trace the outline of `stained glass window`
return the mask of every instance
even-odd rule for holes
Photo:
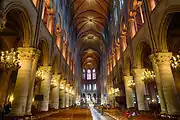
[[[86,79],[86,71],[87,70],[83,69],[83,77],[82,75],[83,79]]]
[[[87,80],[91,80],[91,70],[89,68],[87,71]]]
[[[97,70],[93,69],[93,73],[92,77],[93,75],[93,80],[96,79],[96,71]]]

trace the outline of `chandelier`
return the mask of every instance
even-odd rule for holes
[[[57,87],[57,85],[56,81],[52,79],[50,83],[51,88],[53,88]]]
[[[36,72],[36,81],[39,82],[43,81],[44,80],[43,77],[43,71],[39,70]]]
[[[145,82],[149,82],[155,80],[155,75],[154,71],[148,70],[150,69],[145,69],[145,71],[143,73],[143,81]]]
[[[135,88],[135,84],[134,80],[129,80],[128,83],[128,87],[132,88],[133,90]]]
[[[14,52],[14,47],[13,49],[12,47],[10,52],[8,51],[1,51],[0,60],[0,69],[4,69],[2,70],[7,69],[9,69],[16,70],[20,68],[20,64],[18,63],[20,63],[18,58],[18,54],[15,50]]]
[[[173,56],[171,59],[171,64],[172,68],[177,69],[175,68],[180,68],[180,55],[175,55],[177,56]]]

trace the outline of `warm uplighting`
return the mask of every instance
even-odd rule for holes
[[[33,96],[32,101],[33,103],[35,100]]]
[[[12,47],[10,52],[8,51],[1,51],[1,55],[0,58],[1,56],[0,61],[0,69],[11,69],[16,70],[20,68],[20,64],[18,63],[20,63],[18,58],[18,54],[15,50],[14,52],[14,47],[13,49]]]
[[[9,102],[11,102],[12,103],[14,99],[13,93],[9,98]]]
[[[134,80],[129,80],[128,83],[128,87],[133,88],[135,88],[135,84]]]
[[[172,68],[174,68],[175,69],[180,67],[180,55],[175,55],[177,56],[173,56],[171,60],[171,64]]]
[[[155,75],[154,71],[152,71],[148,69],[146,69],[143,73],[143,81],[148,82],[149,81],[153,81],[155,79]]]

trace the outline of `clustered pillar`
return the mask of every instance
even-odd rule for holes
[[[27,100],[29,90],[29,86],[31,78],[32,65],[33,61],[32,63],[35,53],[36,49],[32,48],[18,48],[18,50],[21,67],[18,71],[17,79],[15,88],[14,93],[14,100],[12,104],[12,108],[11,115],[16,116],[24,116],[25,114],[25,112]]]

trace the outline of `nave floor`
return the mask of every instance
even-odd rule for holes
[[[90,108],[85,108],[87,109],[83,108],[85,109],[77,108],[67,109],[63,110],[56,114],[40,119],[41,120],[113,120],[113,118],[108,117],[110,116],[102,115],[96,111],[93,107]]]

